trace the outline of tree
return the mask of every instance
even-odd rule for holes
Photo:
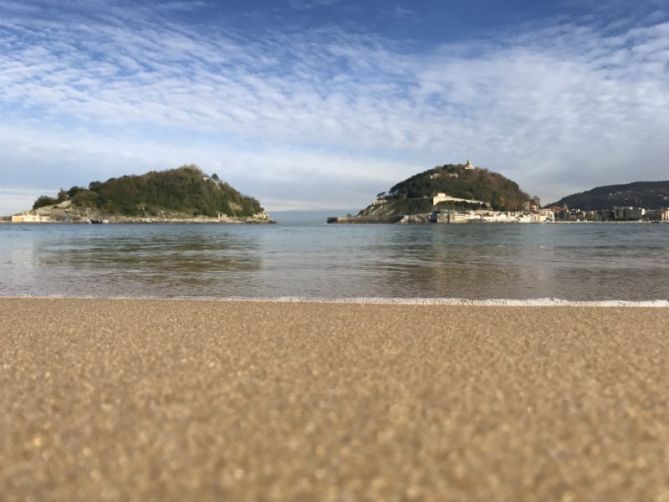
[[[67,192],[67,195],[69,199],[73,198],[76,194],[78,192],[84,189],[81,188],[76,186],[72,186]]]
[[[54,198],[47,196],[40,196],[34,203],[33,205],[33,209],[37,209],[41,207],[50,206],[58,203],[58,200]]]

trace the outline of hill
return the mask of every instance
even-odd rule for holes
[[[502,211],[513,211],[522,209],[523,205],[530,200],[530,196],[521,190],[517,184],[500,174],[483,168],[477,168],[468,163],[443,165],[415,175],[393,186],[388,193],[383,192],[378,195],[376,201],[360,212],[358,216],[385,216],[403,214],[415,214],[431,212],[433,208],[433,197],[441,192],[452,198],[465,199],[472,202],[480,201],[492,209]],[[454,201],[438,205],[476,206],[479,204]]]
[[[65,212],[73,218],[81,217],[98,218],[154,218],[177,219],[204,218],[251,218],[266,219],[267,217],[259,202],[254,198],[243,195],[228,184],[220,180],[216,174],[209,176],[193,165],[162,171],[152,171],[142,175],[132,175],[113,178],[103,182],[93,181],[86,188],[75,186],[66,191],[62,189],[56,198],[41,195],[32,206],[34,210],[42,208],[42,213],[49,212],[51,216],[57,216],[58,211]]]
[[[597,187],[587,191],[566,196],[552,205],[566,206],[571,209],[578,209],[590,211],[597,210],[607,210],[617,206],[632,206],[650,209],[657,209],[669,207],[669,181],[645,181],[626,184]]]

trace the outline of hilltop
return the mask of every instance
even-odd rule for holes
[[[269,221],[268,216],[255,198],[243,195],[214,174],[209,176],[196,166],[190,165],[162,171],[152,171],[142,175],[131,175],[113,178],[103,182],[93,181],[86,187],[74,186],[68,190],[61,190],[57,197],[41,196],[35,201],[32,212],[57,221],[62,220],[75,221],[93,219],[108,219],[112,221],[189,221],[193,220],[244,221]]]
[[[387,193],[383,192],[377,195],[377,200],[361,211],[358,216],[383,217],[395,215],[428,213],[434,209],[433,197],[438,194],[444,194],[451,199],[437,204],[436,208],[451,206],[468,207],[485,207],[499,211],[514,211],[521,210],[525,204],[531,200],[530,196],[519,188],[518,184],[500,174],[484,168],[474,167],[468,160],[468,164],[450,164],[439,166],[415,175],[393,186]]]
[[[589,211],[608,210],[618,206],[631,206],[649,209],[657,209],[669,207],[669,181],[643,181],[624,184],[603,186],[567,196],[552,204],[553,205],[566,206],[571,209],[579,209]]]

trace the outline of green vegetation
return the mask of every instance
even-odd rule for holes
[[[50,206],[58,203],[58,200],[55,198],[47,196],[39,196],[34,203],[32,209],[36,209],[47,206]]]
[[[587,211],[608,210],[618,206],[627,206],[642,207],[648,209],[657,209],[669,207],[669,181],[656,181],[654,182],[637,182],[626,184],[597,187],[587,191],[567,196],[550,205],[566,206],[571,209],[578,209]]]
[[[38,198],[33,208],[41,207],[69,200],[73,207],[95,210],[103,214],[130,216],[154,216],[171,215],[216,217],[220,214],[232,217],[249,217],[264,210],[256,199],[243,195],[226,183],[221,181],[217,175],[207,176],[197,167],[192,165],[164,171],[153,171],[143,175],[112,178],[104,182],[92,181],[87,188],[73,187],[66,191],[62,189],[57,200],[46,196]]]
[[[521,210],[524,204],[530,200],[530,196],[519,188],[518,184],[497,173],[482,168],[466,169],[464,165],[451,165],[437,166],[432,169],[415,175],[393,186],[387,194],[383,193],[377,194],[382,204],[374,204],[360,212],[360,215],[413,214],[430,212],[433,208],[431,199],[438,193],[444,193],[452,197],[481,201],[489,204],[492,209],[500,211],[512,211]],[[473,206],[466,203],[463,207]]]

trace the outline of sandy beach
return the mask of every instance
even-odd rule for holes
[[[0,299],[0,493],[4,501],[34,500],[669,500],[669,308],[509,307],[132,300],[12,299]]]

